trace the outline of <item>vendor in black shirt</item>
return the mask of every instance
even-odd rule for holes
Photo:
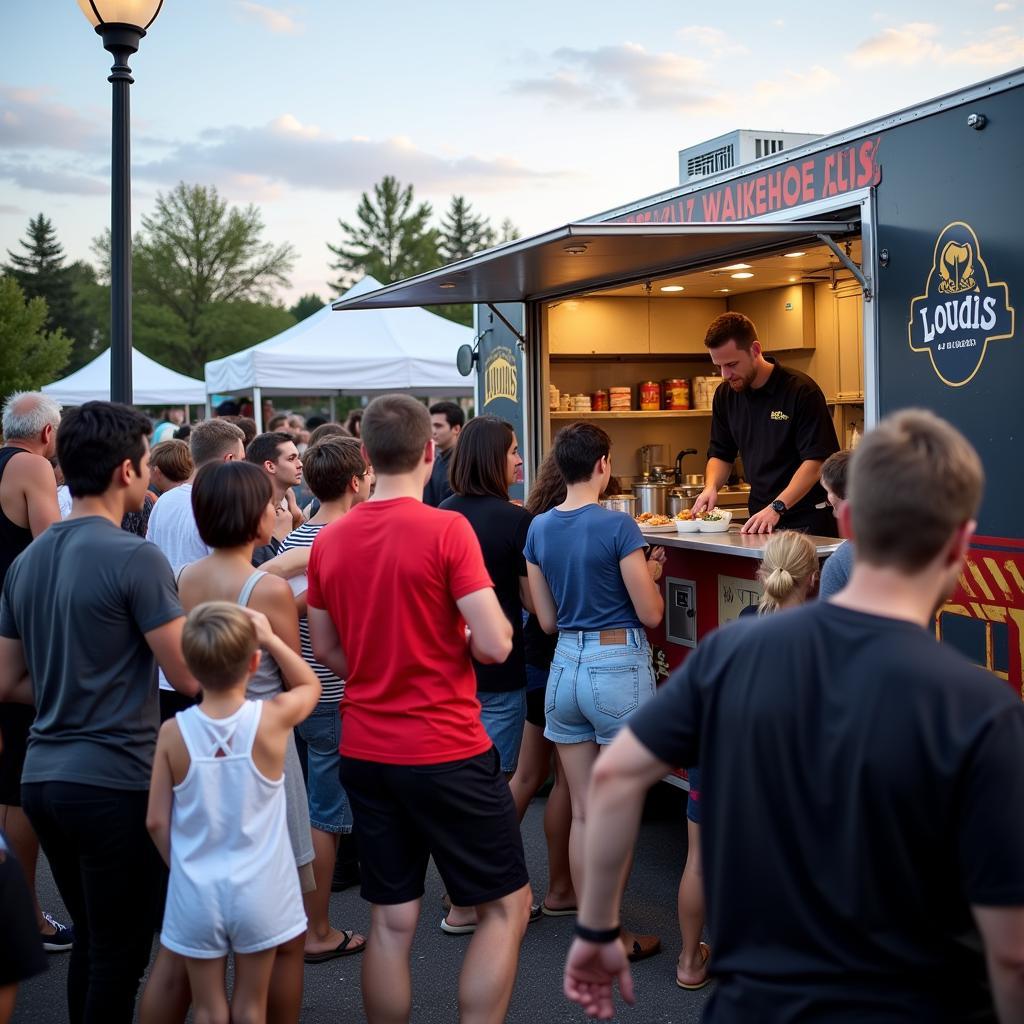
[[[715,393],[704,490],[694,504],[694,513],[716,506],[718,489],[726,483],[737,455],[742,457],[745,474],[751,487],[748,508],[751,516],[743,528],[743,533],[769,533],[776,529],[797,529],[824,536],[836,536],[835,519],[830,508],[816,508],[827,500],[819,479],[823,461],[840,448],[821,388],[805,374],[784,367],[764,355],[753,322],[742,313],[729,312],[714,319],[704,339],[714,364],[721,369],[723,381]]]

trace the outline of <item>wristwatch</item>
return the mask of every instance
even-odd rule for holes
[[[770,507],[781,517],[788,511],[787,507],[784,502],[779,499],[772,502]]]

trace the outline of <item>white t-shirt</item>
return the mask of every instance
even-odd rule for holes
[[[169,562],[176,580],[183,567],[208,556],[212,550],[201,539],[195,521],[191,503],[192,483],[185,483],[162,494],[150,513],[146,538],[160,549]],[[173,690],[162,670],[159,671],[159,685],[162,690]]]

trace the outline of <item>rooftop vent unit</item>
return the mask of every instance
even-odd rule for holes
[[[697,180],[803,145],[821,137],[815,134],[748,130],[738,130],[682,150],[678,154],[680,184],[689,184]]]

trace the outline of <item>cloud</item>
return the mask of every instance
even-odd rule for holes
[[[1005,13],[1013,10],[1015,6],[1015,3],[1005,2],[999,2],[994,5],[993,10],[997,13]]]
[[[0,215],[22,215],[26,212],[21,208],[13,205],[0,203]]]
[[[821,65],[815,65],[803,72],[787,71],[778,78],[758,81],[751,90],[756,103],[775,103],[780,100],[821,94],[838,86],[842,80],[838,75]]]
[[[236,6],[271,32],[277,34],[296,34],[301,31],[301,27],[289,14],[249,0],[236,0]]]
[[[70,194],[85,196],[104,195],[109,193],[109,181],[73,172],[50,168],[46,168],[17,161],[0,161],[0,178],[12,181],[23,188],[50,193]]]
[[[553,100],[571,102],[596,110],[604,110],[610,106],[686,110],[705,108],[718,102],[716,97],[709,95],[706,89],[708,66],[704,60],[669,52],[653,53],[640,44],[627,42],[587,50],[566,47],[554,51],[552,57],[558,66],[551,74],[517,81],[512,84],[512,91],[528,95],[541,95]]]
[[[750,52],[746,46],[738,42],[730,35],[720,29],[711,26],[691,25],[678,30],[677,35],[684,41],[704,50],[709,55],[714,58],[729,56],[742,55]]]
[[[314,125],[301,123],[294,115],[284,114],[262,127],[229,127],[204,130],[196,141],[179,143],[168,155],[148,162],[137,162],[134,169],[135,178],[166,184],[184,180],[212,180],[254,199],[272,200],[283,194],[283,186],[333,191],[362,191],[388,173],[415,184],[421,190],[495,189],[526,182],[540,182],[555,175],[533,170],[504,157],[485,158],[472,155],[442,156],[426,151],[405,137],[377,140],[335,137]]]
[[[958,39],[958,45],[950,47],[940,42],[938,26],[930,23],[918,22],[887,30],[860,43],[847,59],[854,66],[863,67],[881,64],[912,66],[925,62],[944,65],[969,65],[1010,68],[1019,65],[1024,58],[1024,36],[1019,29],[1006,25],[994,28],[972,38]],[[1008,10],[1010,5],[999,5]]]
[[[0,148],[45,148],[71,150],[79,152],[101,152],[109,146],[109,129],[69,108],[51,100],[49,90],[0,86]]]

